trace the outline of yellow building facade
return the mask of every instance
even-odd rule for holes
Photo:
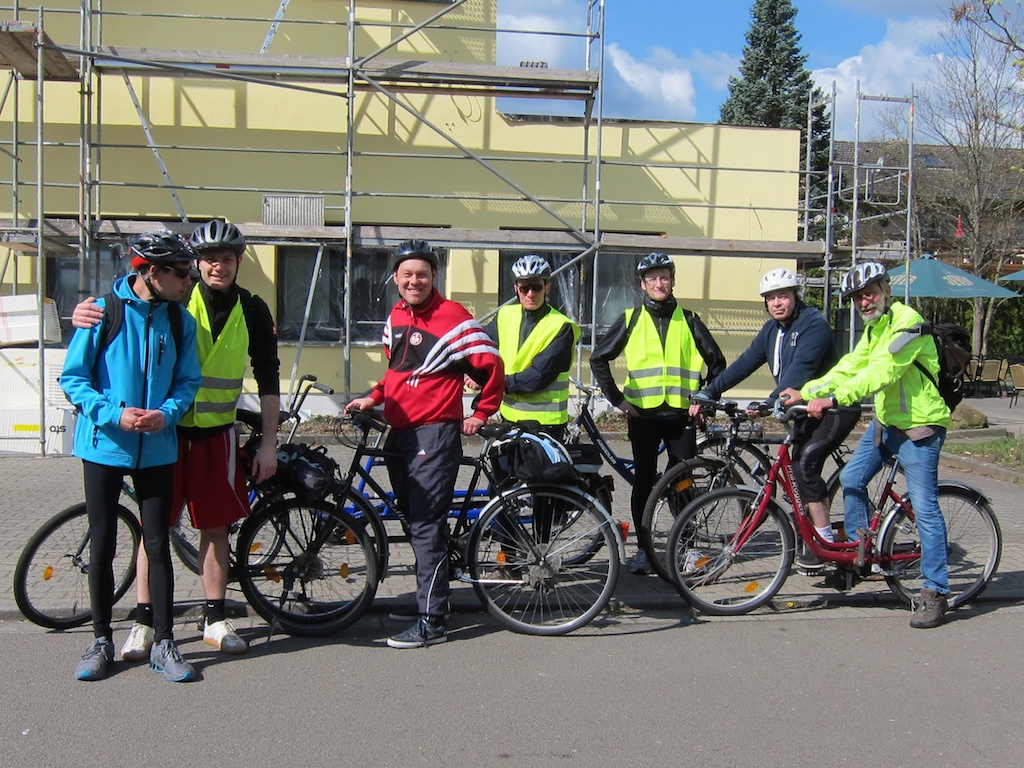
[[[165,14],[143,0],[105,1],[90,11],[66,0],[42,3],[43,11],[0,12],[0,62],[9,68],[0,113],[0,142],[10,162],[0,161],[0,178],[8,194],[0,204],[6,251],[1,293],[53,295],[65,320],[79,296],[102,293],[125,266],[118,247],[126,234],[164,225],[184,233],[211,217],[229,218],[251,239],[238,282],[267,301],[279,322],[284,389],[295,371],[313,373],[344,396],[365,390],[383,374],[379,329],[397,294],[389,282],[388,248],[409,237],[428,239],[441,250],[441,289],[482,318],[512,296],[508,266],[525,252],[543,253],[561,268],[554,300],[584,326],[580,371],[587,379],[586,352],[615,316],[640,298],[633,270],[638,256],[657,249],[677,259],[677,298],[700,314],[732,361],[767,318],[756,287],[763,272],[816,251],[816,244],[798,242],[799,134],[793,131],[609,119],[601,114],[601,72],[592,63],[577,70],[499,66],[496,0],[413,1],[249,0],[211,4],[180,0]],[[595,63],[602,44],[594,20],[581,20],[578,45]],[[567,118],[538,117],[530,108],[554,99],[567,106]],[[734,395],[754,397],[772,388],[766,371]]]

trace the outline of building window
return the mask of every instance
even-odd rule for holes
[[[319,246],[280,246],[277,251],[277,324],[279,340],[294,342],[299,339],[317,253]],[[305,339],[316,342],[338,342],[342,339],[344,299],[344,250],[336,247],[325,247],[315,285]]]
[[[106,245],[97,249],[93,258],[80,259],[77,255],[51,255],[46,257],[46,295],[55,302],[61,321],[62,337],[66,345],[74,331],[71,321],[71,316],[75,307],[80,301],[89,296],[99,297],[111,291],[114,280],[130,272],[130,266],[126,250],[116,245]]]
[[[633,255],[601,252],[596,283],[593,276],[595,259],[593,255],[585,257],[555,275],[549,302],[579,324],[583,330],[583,342],[588,344],[594,313],[593,297],[596,290],[597,336],[605,332],[615,320],[626,308],[636,306],[639,300],[636,288],[637,282],[635,269],[637,259]],[[523,253],[502,251],[499,256],[499,300],[503,302],[514,294],[511,266]],[[574,255],[561,252],[534,252],[548,260],[554,270],[572,261]]]
[[[363,247],[354,250],[352,256],[351,295],[349,324],[352,342],[380,343],[384,323],[399,297],[393,280],[391,248]],[[317,246],[283,246],[278,249],[277,272],[278,333],[281,341],[298,341],[317,250]],[[306,335],[306,341],[331,342],[337,343],[344,340],[345,251],[340,248],[326,248],[315,288]],[[447,253],[438,250],[439,267],[436,285],[443,288]]]
[[[554,275],[552,289],[548,297],[548,302],[574,320],[579,323],[584,316],[589,317],[590,310],[589,301],[583,302],[587,306],[582,305],[585,266],[581,269],[582,260]],[[499,303],[515,297],[514,280],[511,270],[513,264],[525,254],[521,252],[500,251],[499,256]],[[535,252],[535,254],[546,259],[554,271],[572,260],[572,255],[559,252]]]
[[[616,253],[602,251],[598,263],[596,286],[597,298],[596,332],[600,335],[605,332],[618,317],[628,308],[638,306],[640,302],[639,285],[636,273],[637,256],[632,254]]]

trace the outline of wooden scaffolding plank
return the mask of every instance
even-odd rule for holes
[[[596,72],[582,70],[517,67],[438,61],[375,59],[363,67],[356,65],[356,69],[379,81],[393,86],[420,89],[442,86],[478,90],[493,89],[528,94],[557,92],[564,98],[586,98],[596,90],[598,77]],[[96,49],[96,65],[97,69],[143,70],[155,75],[154,64],[167,69],[169,75],[179,74],[174,67],[235,73],[253,77],[341,82],[350,66],[347,58],[295,55],[252,54],[222,51],[172,50],[103,46]]]
[[[23,77],[34,79],[38,73],[38,60],[36,49],[37,27],[16,22],[0,22],[0,68],[13,69],[19,72]],[[78,68],[60,51],[44,47],[43,54],[44,78],[48,80],[65,81],[74,81],[79,79]],[[52,45],[50,38],[43,32],[42,41],[44,46]]]

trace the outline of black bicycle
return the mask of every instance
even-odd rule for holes
[[[586,624],[606,607],[617,581],[622,545],[617,524],[600,501],[578,484],[519,482],[513,453],[519,440],[539,440],[554,451],[565,449],[545,435],[532,435],[513,425],[484,425],[479,434],[484,438],[479,453],[464,460],[471,471],[470,480],[455,502],[459,508],[449,516],[449,578],[471,584],[487,611],[508,628],[531,635],[562,635]],[[381,579],[387,575],[390,544],[409,535],[402,503],[377,480],[366,464],[367,457],[384,458],[384,449],[373,446],[388,426],[376,413],[352,413],[358,436],[349,468],[330,490],[336,509],[355,520],[374,537]],[[248,568],[249,579],[242,582],[253,605],[280,606],[282,614],[299,608],[279,584],[261,576],[259,568]],[[397,521],[402,536],[389,535],[385,519]],[[476,489],[491,489],[490,499],[482,500]],[[248,544],[248,538],[239,537],[239,556]],[[355,486],[357,477],[366,483],[362,492]],[[507,473],[500,465],[511,460]]]

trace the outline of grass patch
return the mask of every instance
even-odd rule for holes
[[[998,438],[998,439],[982,441],[947,441],[942,448],[945,453],[968,456],[988,461],[1008,468],[1019,469],[1024,468],[1024,441],[1009,437]]]

